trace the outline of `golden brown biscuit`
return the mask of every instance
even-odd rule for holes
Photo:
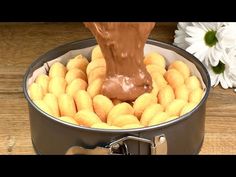
[[[197,104],[194,102],[190,102],[192,103],[187,103],[182,109],[180,113],[180,117],[181,116],[191,111],[195,108]]]
[[[85,73],[86,73],[86,69],[89,62],[88,61],[84,56],[80,54],[81,55],[79,55],[74,58],[69,60],[66,67],[67,67],[68,70],[73,69],[71,68],[76,68],[80,69]]]
[[[41,100],[43,98],[44,94],[43,89],[40,85],[36,83],[32,83],[29,87],[28,89],[28,93],[31,99],[34,100]]]
[[[91,84],[94,80],[99,79],[104,79],[106,74],[106,68],[104,67],[98,67],[96,68],[90,72],[90,74],[88,76],[88,84]]]
[[[158,94],[160,89],[159,88],[154,80],[152,80],[152,91],[150,93],[156,97],[157,97]]]
[[[65,79],[69,85],[73,80],[74,80],[78,78],[83,79],[85,81],[87,81],[87,77],[85,73],[80,69],[76,68],[73,68],[69,70],[66,74]]]
[[[43,111],[52,116],[53,116],[53,112],[49,106],[42,100],[34,100],[33,102],[35,103],[37,107],[41,109]]]
[[[152,64],[150,64],[146,66],[147,71],[150,73],[151,76],[153,74],[151,73],[158,72],[162,75],[164,75],[166,71],[166,69],[158,65]]]
[[[178,99],[184,99],[182,100],[188,101],[189,91],[186,85],[184,83],[183,85],[177,86],[175,89],[175,98]]]
[[[111,125],[113,126],[122,127],[129,124],[140,124],[140,123],[137,117],[133,115],[127,114],[123,114],[125,115],[120,115],[118,116],[113,120]]]
[[[132,106],[129,104],[125,102],[118,104],[113,107],[108,114],[107,119],[107,121],[108,125],[112,125],[112,124],[115,118],[116,119],[119,115],[130,114],[134,114],[134,110]]]
[[[181,73],[183,75],[184,79],[188,78],[190,75],[190,70],[188,66],[182,61],[178,60],[175,61],[169,65],[168,69],[175,69]]]
[[[97,59],[95,60],[90,62],[87,67],[86,72],[87,76],[89,76],[90,72],[96,68],[99,67],[106,67],[106,63],[104,59]]]
[[[170,116],[168,113],[164,112],[158,112],[160,113],[156,113],[158,114],[156,115],[149,121],[148,126],[151,126],[160,124],[166,122],[166,121]]]
[[[49,93],[51,93],[58,97],[61,94],[65,93],[66,88],[67,84],[66,80],[64,78],[60,77],[55,77],[51,78],[49,83],[48,88]]]
[[[93,112],[87,109],[83,109],[85,110],[82,110],[76,113],[74,117],[74,118],[78,124],[86,127],[90,127],[94,124],[100,123],[102,122],[98,116]]]
[[[144,110],[144,111],[141,117],[140,122],[142,125],[147,126],[150,120],[156,115],[158,114],[156,113],[163,112],[164,110],[164,109],[162,105],[158,104],[153,104],[149,106]]]
[[[196,76],[191,76],[185,80],[185,84],[190,91],[195,89],[198,88],[202,88],[201,85],[201,84],[199,80]]]
[[[80,90],[76,92],[74,96],[74,98],[76,105],[78,111],[85,109],[87,109],[91,111],[93,111],[93,107],[92,100],[89,94],[84,90]]]
[[[70,96],[66,94],[61,94],[58,98],[58,103],[61,116],[65,116],[72,117],[76,114],[76,107],[74,102],[73,97]]]
[[[66,93],[71,96],[74,97],[75,93],[79,90],[86,90],[87,88],[87,82],[86,82],[83,80],[79,78],[74,80],[66,87]]]
[[[96,59],[103,59],[104,57],[102,53],[101,49],[99,45],[97,45],[93,48],[91,56],[92,61]]]
[[[58,103],[57,97],[53,94],[52,93],[48,93],[44,96],[43,100],[50,108],[52,112],[54,117],[59,117],[60,115]]]
[[[44,74],[41,74],[36,78],[35,83],[39,84],[42,88],[45,95],[48,91],[48,87],[49,81],[50,80],[48,76]]]
[[[170,85],[166,85],[166,86],[161,88],[158,94],[158,102],[165,108],[167,104],[168,104],[174,100],[175,99],[175,95],[173,90],[171,86]]]
[[[165,122],[173,120],[179,118],[179,116],[171,116],[167,118]]]
[[[193,90],[189,93],[189,102],[193,102],[198,103],[200,102],[203,96],[203,90],[202,89],[198,87],[199,88],[197,88]]]
[[[144,62],[145,65],[154,64],[155,64],[163,68],[165,68],[166,63],[164,57],[158,53],[156,52],[152,52],[150,53],[145,57]]]
[[[163,76],[163,75],[158,72],[153,72],[152,74],[152,78],[156,84],[159,89],[161,89],[161,88],[166,86],[167,84],[167,82]]]
[[[57,118],[65,122],[72,124],[78,125],[78,124],[75,120],[74,118],[66,116],[61,116],[63,117],[59,117]]]
[[[103,80],[99,78],[98,78],[91,83],[90,84],[87,89],[88,94],[92,97],[90,98],[92,98],[97,95],[100,94],[101,88],[102,88]]]
[[[57,62],[53,64],[52,65],[50,68],[49,73],[49,77],[51,78],[56,77],[60,77],[64,78],[66,74],[67,70],[65,66],[61,63],[59,62]]]
[[[187,102],[181,99],[175,99],[166,106],[165,111],[167,113],[171,116],[179,116],[182,109],[186,104]]]
[[[95,112],[100,118],[103,122],[104,122],[108,121],[106,120],[109,112],[110,112],[114,105],[113,104],[111,100],[107,97],[103,95],[96,95],[93,99],[93,107]]]
[[[158,103],[157,102],[157,98],[151,94],[149,93],[145,93],[141,95],[135,100],[133,107],[134,109],[134,115],[138,117],[139,118],[140,118],[143,112],[146,108],[152,104]]]
[[[175,69],[169,69],[164,75],[164,76],[166,80],[173,89],[177,88],[176,87],[184,84],[184,78],[180,72]]]

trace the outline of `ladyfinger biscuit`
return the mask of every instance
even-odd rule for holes
[[[67,70],[65,66],[61,63],[59,62],[57,62],[53,64],[52,65],[50,68],[49,73],[49,77],[51,78],[56,77],[60,77],[64,78],[66,74]]]
[[[185,84],[190,91],[195,89],[198,88],[202,88],[201,85],[200,81],[199,80],[196,76],[191,76],[189,77],[185,80]]]
[[[182,74],[178,71],[175,69],[169,69],[164,75],[164,76],[166,80],[173,89],[177,88],[176,87],[184,84],[184,78]]]
[[[74,118],[67,116],[61,116],[63,117],[59,117],[57,118],[65,122],[72,124],[78,125],[78,124],[75,120]]]
[[[175,61],[169,65],[168,69],[175,69],[181,73],[183,75],[184,79],[188,78],[190,75],[190,70],[188,66],[182,61],[178,60]]]
[[[202,89],[198,87],[199,88],[193,89],[195,90],[190,91],[189,96],[189,102],[193,102],[198,103],[200,102],[203,96],[203,90]]]
[[[72,117],[76,114],[76,107],[74,102],[73,97],[70,96],[66,94],[61,94],[58,98],[58,103],[61,116],[65,116]]]
[[[74,96],[74,100],[76,104],[77,110],[78,111],[85,109],[87,109],[91,111],[93,111],[93,107],[92,100],[89,94],[84,90],[80,90],[76,92]]]
[[[44,94],[43,89],[38,83],[33,83],[29,86],[28,91],[28,93],[31,99],[34,100],[39,100],[43,99]]]
[[[100,123],[102,122],[98,116],[93,112],[87,109],[83,109],[85,110],[82,110],[76,113],[74,117],[74,118],[78,124],[86,127],[90,127],[94,124]]]
[[[55,77],[51,78],[49,83],[48,88],[49,93],[51,93],[58,97],[61,94],[65,93],[66,88],[67,84],[66,80],[64,78],[60,77]]]
[[[103,59],[104,57],[102,53],[101,49],[99,45],[97,45],[93,48],[91,56],[92,61],[96,59]]]
[[[103,122],[107,122],[107,117],[109,112],[110,112],[114,105],[113,104],[111,100],[110,99],[103,95],[96,95],[93,99],[93,107],[95,112],[100,118]]]
[[[175,93],[175,98],[178,99],[182,99],[186,101],[188,101],[189,91],[186,85],[184,83],[183,85],[177,86],[174,91]]]
[[[145,57],[144,62],[145,65],[154,64],[155,64],[163,68],[165,68],[166,63],[164,57],[158,53],[156,52],[152,52],[150,53]]]
[[[74,80],[66,87],[66,93],[71,96],[74,97],[75,93],[79,90],[86,90],[87,88],[87,82],[86,82],[83,80],[79,78]]]
[[[124,115],[126,114],[122,115],[117,116],[114,120],[113,120],[111,125],[113,126],[122,127],[129,124],[140,124],[140,123],[137,117],[133,115],[128,114]]]
[[[42,88],[45,95],[48,91],[48,87],[49,81],[50,80],[48,76],[44,74],[41,74],[36,78],[35,83],[39,84]]]
[[[88,58],[86,58],[82,55],[81,54],[79,55],[74,58],[69,60],[66,66],[68,70],[73,69],[71,68],[76,68],[81,69],[85,74],[86,72],[87,65],[89,64],[89,63],[87,59]]]
[[[108,114],[107,119],[107,121],[108,125],[112,125],[112,124],[116,117],[120,116],[118,115],[130,114],[134,114],[134,110],[133,107],[129,104],[125,102],[118,104],[113,107]]]
[[[141,95],[135,100],[133,107],[134,109],[134,115],[138,117],[139,118],[140,118],[143,112],[149,105],[157,103],[157,98],[151,94],[149,93],[145,93]]]
[[[69,70],[66,74],[65,79],[69,85],[73,80],[74,80],[78,78],[83,79],[85,81],[87,81],[87,77],[85,73],[80,69],[76,68],[73,68]]]
[[[151,126],[160,124],[164,122],[169,118],[167,117],[171,117],[170,116],[168,113],[164,112],[160,112],[156,115],[149,121],[148,126]]]
[[[52,110],[54,118],[55,117],[59,117],[60,115],[58,103],[57,97],[53,94],[52,93],[48,93],[44,96],[43,100],[50,108]]]
[[[182,109],[186,104],[187,102],[181,99],[175,99],[166,106],[165,111],[167,113],[171,116],[179,116]]]
[[[173,90],[171,86],[169,85],[164,86],[166,87],[161,88],[158,94],[158,102],[164,107],[175,99],[175,95]]]
[[[34,100],[34,102],[37,106],[38,107],[43,111],[52,116],[53,116],[53,112],[49,106],[42,100]]]
[[[163,106],[159,104],[153,104],[149,106],[144,110],[144,111],[141,117],[140,122],[143,126],[147,126],[150,120],[156,115],[160,112],[163,112],[164,110]]]
[[[99,67],[106,67],[106,63],[104,59],[96,59],[98,60],[91,61],[88,65],[86,69],[86,73],[88,77],[90,73],[90,72],[96,68]]]

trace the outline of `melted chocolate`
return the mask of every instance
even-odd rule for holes
[[[155,25],[155,23],[137,22],[130,22],[132,23],[124,22],[86,22],[85,25],[92,32],[96,39],[100,47],[106,61],[106,65],[107,69],[106,77],[102,87],[101,93],[106,96],[112,99],[118,99],[122,101],[132,101],[142,94],[146,92],[150,92],[152,89],[152,81],[151,77],[147,71],[145,66],[143,62],[144,54],[144,46],[147,39],[151,31]]]

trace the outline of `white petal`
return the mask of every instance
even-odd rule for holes
[[[220,81],[219,78],[220,75],[218,75],[218,78],[217,76],[216,81],[214,87],[218,85]]]
[[[211,66],[207,66],[207,69],[210,76],[211,82],[211,86],[215,86],[214,87],[218,85],[219,81],[218,77],[219,79],[219,75],[215,74],[212,69]]]
[[[221,54],[223,53],[217,50],[216,51],[214,47],[212,47],[209,51],[209,56],[208,54],[209,60],[212,66],[217,66],[223,54]]]
[[[204,24],[202,22],[193,22],[192,24],[197,27],[200,28],[202,28],[206,33],[207,29],[208,28],[205,28]]]
[[[186,42],[188,42],[190,45],[194,43],[199,42],[203,43],[205,46],[204,38],[202,37],[197,38],[193,37],[187,37],[185,38]]]
[[[205,49],[203,48],[203,49],[198,51],[193,55],[196,57],[202,62],[206,59],[207,50],[209,49]]]
[[[217,31],[219,28],[220,27],[222,26],[222,23],[216,22],[205,22],[200,24],[204,25],[207,30],[208,31],[212,31],[210,30]]]
[[[209,60],[207,56],[205,56],[205,58],[204,62],[206,66],[211,66],[209,62]]]
[[[187,34],[185,31],[181,30],[175,30],[175,36],[179,36],[183,35],[186,36]]]
[[[203,48],[204,48],[204,45],[200,42],[196,42],[198,43],[195,43],[189,46],[186,50],[187,51],[192,54],[196,53],[197,52]]]
[[[183,49],[185,49],[189,46],[185,43],[174,43],[172,44]]]
[[[231,47],[235,46],[236,40],[236,25],[227,25],[221,28],[217,31],[216,36],[217,38],[224,48]]]
[[[218,65],[219,62],[215,60],[215,59],[212,53],[213,53],[213,50],[208,50],[207,58],[205,59],[208,59],[210,63],[210,65],[214,66]]]
[[[190,26],[186,27],[186,33],[190,36],[200,36],[201,37],[205,35],[205,31],[203,29],[193,26]]]
[[[177,36],[179,37],[175,37],[174,41],[175,43],[179,43],[186,42],[185,39],[185,37],[183,36]]]
[[[180,29],[185,30],[187,26],[191,25],[191,23],[189,22],[179,22],[177,25],[178,29]]]
[[[222,73],[219,77],[219,80],[221,85],[225,90],[226,88],[227,90],[228,86],[225,80],[224,79]]]
[[[227,70],[227,75],[229,78],[231,82],[232,83],[236,83],[236,59],[235,62],[233,62],[229,64],[229,68]]]
[[[226,65],[227,63],[228,65],[229,57],[224,49],[223,51],[222,54],[223,52],[221,59],[220,57],[220,61]]]
[[[223,74],[223,79],[224,79],[226,83],[229,88],[232,88],[232,83],[227,75],[227,71],[226,70]]]

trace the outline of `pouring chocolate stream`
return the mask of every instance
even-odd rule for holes
[[[118,99],[122,101],[132,101],[142,94],[146,92],[151,92],[152,88],[152,79],[147,71],[145,66],[143,62],[144,56],[144,46],[149,35],[155,24],[154,22],[89,22],[84,22],[85,26],[90,30],[95,37],[100,47],[106,62],[106,77],[102,86],[101,93],[106,96],[112,99]]]

